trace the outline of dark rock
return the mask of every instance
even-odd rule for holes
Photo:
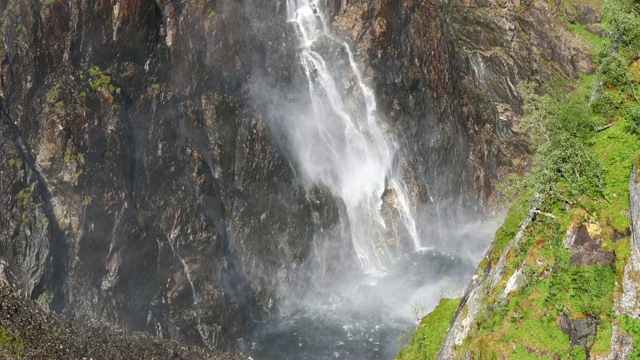
[[[600,264],[605,265],[612,265],[615,260],[615,256],[613,252],[601,249],[601,240],[593,238],[589,233],[586,226],[581,225],[568,235],[565,244],[569,244],[570,255],[569,264],[592,265]]]
[[[591,24],[600,23],[602,19],[602,9],[593,5],[589,4],[579,3],[581,4],[574,4],[566,5],[564,11],[568,21],[573,24],[579,23],[584,25]]]
[[[242,91],[254,66],[281,82],[294,57],[278,49],[285,31],[284,8],[275,3],[248,2],[240,6],[234,1],[209,2],[193,1],[180,2],[115,0],[94,2],[15,3],[3,13],[0,50],[0,113],[2,118],[0,176],[0,254],[7,262],[13,283],[34,299],[45,292],[54,292],[53,309],[81,319],[97,318],[131,330],[147,330],[153,334],[211,347],[234,348],[237,340],[249,334],[252,321],[272,314],[278,290],[295,281],[296,272],[291,271],[307,259],[312,225],[308,201],[291,165],[274,142],[259,113],[251,109]],[[333,198],[315,207],[331,206]]]
[[[567,315],[562,315],[559,319],[557,325],[559,329],[569,336],[570,342],[572,346],[580,346],[584,348],[588,359],[590,350],[595,341],[595,336],[597,332],[598,319],[588,316],[583,318],[573,319],[569,319]]]
[[[622,232],[615,230],[611,238],[612,242],[616,243],[618,241],[627,237],[631,236],[631,229],[628,227]]]

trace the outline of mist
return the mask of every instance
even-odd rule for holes
[[[313,251],[298,272],[301,283],[279,291],[279,312],[275,318],[257,326],[252,347],[253,356],[266,359],[285,358],[354,358],[385,359],[394,357],[402,344],[398,337],[415,325],[416,321],[434,308],[441,297],[460,297],[487,248],[499,221],[479,217],[463,208],[447,209],[446,214],[439,214],[437,203],[419,204],[409,196],[399,161],[401,150],[395,144],[394,135],[380,120],[374,93],[361,74],[358,63],[348,44],[335,37],[328,29],[320,4],[306,0],[288,0],[288,45],[296,47],[299,66],[293,69],[292,86],[285,89],[272,85],[262,74],[253,74],[251,95],[252,103],[263,115],[275,141],[289,158],[307,192],[327,192],[331,195],[323,201],[336,203],[340,219],[330,225],[324,224],[314,236]]]

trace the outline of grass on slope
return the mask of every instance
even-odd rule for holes
[[[416,329],[410,342],[400,353],[397,358],[401,360],[409,360],[414,359],[418,360],[427,359],[434,359],[437,353],[459,303],[459,299],[452,299],[442,298],[436,308],[430,313],[423,317]]]

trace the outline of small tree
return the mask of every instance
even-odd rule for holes
[[[559,200],[571,203],[575,202],[582,194],[596,196],[602,194],[603,183],[602,170],[598,161],[584,142],[565,133],[561,133],[554,136],[539,148],[535,156],[531,172],[528,176],[527,181],[535,193],[539,193],[547,204]]]

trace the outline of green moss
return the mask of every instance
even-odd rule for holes
[[[585,26],[581,24],[575,24],[567,23],[567,27],[572,33],[577,35],[585,40],[589,45],[591,49],[596,51],[602,49],[604,42],[604,38],[601,36],[592,33],[585,29]]]
[[[580,317],[586,315],[593,315],[608,319],[611,313],[615,283],[615,274],[609,265],[595,265],[589,266],[573,265],[568,267],[568,271],[564,272],[555,272],[563,277],[563,281],[566,286],[565,290],[568,297],[565,300],[573,317]]]
[[[489,258],[492,265],[496,264],[508,243],[511,241],[518,231],[521,223],[531,206],[530,199],[530,192],[525,192],[515,201],[509,209],[502,225],[497,231],[494,237],[492,248],[489,255]]]
[[[58,100],[60,89],[60,83],[56,83],[53,87],[49,89],[49,91],[45,94],[45,98],[48,105],[52,105],[59,101]]]
[[[95,90],[103,89],[111,92],[115,92],[115,85],[112,84],[112,80],[110,75],[104,72],[97,66],[92,66],[89,70],[90,82],[90,86]]]
[[[70,146],[67,146],[65,151],[63,159],[65,163],[67,163],[71,161],[72,155]]]
[[[548,244],[547,249],[540,250],[552,269],[551,276],[542,279],[538,273],[530,273],[518,290],[510,294],[508,298],[496,304],[491,301],[486,302],[483,310],[476,320],[477,330],[473,332],[471,341],[467,342],[463,352],[468,351],[480,358],[521,358],[523,348],[536,350],[531,354],[538,358],[542,356],[553,355],[562,358],[576,358],[574,354],[583,354],[583,349],[572,347],[567,336],[557,326],[560,315],[566,314],[573,318],[592,314],[603,323],[610,324],[613,298],[614,274],[610,267],[602,265],[586,266],[573,265],[568,267],[568,252],[563,249],[560,242],[556,240],[556,244]],[[603,329],[596,339],[597,349],[607,348],[611,330]]]
[[[597,332],[594,344],[591,349],[590,355],[593,357],[596,356],[604,356],[608,354],[610,350],[611,346],[612,326],[611,322],[605,322],[598,327],[598,332]]]
[[[631,253],[630,243],[630,239],[627,237],[616,242],[614,246],[615,256],[616,282],[620,285],[622,282],[623,276],[626,263]]]
[[[17,358],[20,354],[20,350],[23,346],[21,342],[9,333],[4,327],[0,326],[0,354],[7,355],[11,355]]]
[[[423,317],[408,345],[401,351],[397,358],[402,360],[417,359],[434,359],[437,353],[459,303],[459,299],[449,299],[443,298],[432,312]]]
[[[634,347],[633,352],[629,355],[629,359],[640,359],[640,346],[636,346],[640,343],[640,319],[633,318],[624,314],[619,317],[619,324],[621,328],[625,332],[633,338]]]
[[[24,187],[26,188],[21,189],[17,195],[16,194],[16,199],[21,200],[22,202],[23,206],[25,206],[29,203],[31,196],[31,189],[28,187]]]
[[[29,218],[29,214],[25,211],[21,213],[22,225],[27,226],[31,225],[30,224]]]
[[[55,296],[53,292],[49,291],[46,291],[38,296],[37,301],[39,303],[47,308],[48,308],[53,301]]]

